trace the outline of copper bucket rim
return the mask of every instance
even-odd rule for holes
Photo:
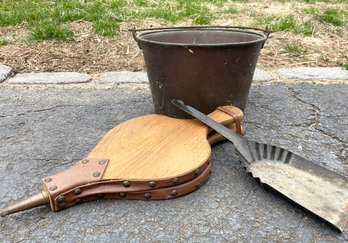
[[[269,36],[271,32],[269,28],[267,27],[264,29],[250,27],[236,26],[186,26],[182,27],[171,27],[149,28],[137,29],[134,27],[128,31],[131,31],[135,40],[139,46],[139,42],[147,43],[164,46],[174,46],[197,47],[217,47],[230,46],[251,45],[257,43],[265,43]],[[182,32],[184,31],[190,31],[191,33],[194,31],[221,31],[232,32],[252,35],[260,37],[254,40],[238,42],[224,43],[206,43],[202,44],[192,43],[187,43],[165,42],[149,40],[143,37],[147,35],[150,35],[158,33],[173,32]],[[137,34],[137,32],[142,32],[144,33]],[[260,32],[254,32],[258,30]]]

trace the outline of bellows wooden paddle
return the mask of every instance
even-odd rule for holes
[[[44,191],[30,198],[1,210],[0,215],[3,216],[41,205],[50,204],[52,210],[57,211],[79,203],[102,198],[129,199],[139,199],[148,200],[173,198],[184,195],[197,189],[207,180],[211,167],[209,160],[211,152],[211,144],[222,139],[218,134],[207,136],[212,130],[195,119],[175,119],[160,115],[152,114],[131,119],[120,124],[111,130],[100,140],[92,151],[83,159],[61,173],[43,178]],[[229,106],[223,106],[208,115],[214,120],[241,134],[244,132],[240,122],[243,117],[242,111],[235,107]]]

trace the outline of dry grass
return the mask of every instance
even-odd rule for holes
[[[6,39],[10,44],[0,46],[0,62],[13,67],[16,72],[47,71],[75,71],[91,73],[99,73],[105,71],[127,70],[136,71],[145,69],[142,54],[128,29],[134,26],[139,28],[146,27],[165,26],[171,25],[157,19],[149,18],[143,20],[137,20],[129,19],[122,23],[118,35],[113,37],[106,37],[95,34],[90,23],[81,21],[68,23],[68,27],[74,31],[74,40],[69,42],[57,42],[53,40],[30,43],[25,41],[28,34],[28,28],[24,25],[0,27],[0,36]],[[348,63],[348,35],[347,27],[339,28],[329,24],[314,22],[315,33],[311,36],[285,31],[272,33],[259,58],[258,67],[271,71],[283,66],[336,66],[340,63]],[[275,1],[268,0],[261,2],[238,3],[230,2],[221,8],[211,5],[207,6],[214,15],[219,17],[212,20],[212,25],[226,25],[255,26],[255,18],[274,15],[281,16],[289,16],[289,9],[296,20],[302,22],[312,17],[304,14],[304,9],[311,7],[319,9],[333,8],[340,9],[345,9],[348,4],[335,4],[325,3],[307,4],[295,2],[282,3]],[[299,43],[307,50],[305,55],[294,55],[285,50],[286,45]],[[191,19],[174,24],[178,26],[192,25]],[[230,7],[236,8],[237,13],[231,14],[223,11]]]
[[[105,37],[97,35],[92,32],[90,24],[86,22],[74,22],[69,25],[74,31],[76,36],[74,42],[66,42],[46,41],[30,44],[20,43],[22,44],[9,44],[0,48],[1,52],[0,61],[14,68],[16,72],[47,71],[75,71],[91,73],[98,72],[116,70],[128,70],[135,71],[142,70],[144,66],[141,54],[137,46],[134,42],[131,35],[127,30],[128,26],[121,26],[120,35],[113,37]]]

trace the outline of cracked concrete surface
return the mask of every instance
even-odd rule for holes
[[[214,146],[212,158],[213,164],[213,172],[208,182],[197,191],[186,196],[172,200],[154,201],[121,201],[105,200],[81,204],[57,213],[52,213],[48,207],[41,207],[0,219],[1,242],[31,241],[70,242],[142,242],[146,241],[211,242],[239,241],[246,242],[348,242],[347,230],[342,235],[321,221],[263,189],[249,176],[245,173],[234,154],[233,146],[226,142]],[[149,87],[145,84],[128,85],[70,86],[31,86],[33,87],[6,85],[0,86],[0,178],[0,207],[7,205],[41,190],[39,178],[59,172],[88,153],[105,132],[127,119],[153,112]],[[246,136],[252,139],[281,146],[317,163],[330,168],[348,177],[347,145],[348,137],[348,85],[342,84],[273,83],[254,85],[250,93],[248,106],[245,111]]]

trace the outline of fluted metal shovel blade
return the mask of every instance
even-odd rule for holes
[[[282,148],[272,145],[251,141],[227,129],[223,126],[192,107],[185,105],[181,100],[173,100],[173,104],[207,125],[225,137],[233,143],[247,172],[251,173],[253,177],[259,180],[261,184],[281,195],[301,207],[329,223],[342,233],[348,222],[348,178],[308,160]]]

